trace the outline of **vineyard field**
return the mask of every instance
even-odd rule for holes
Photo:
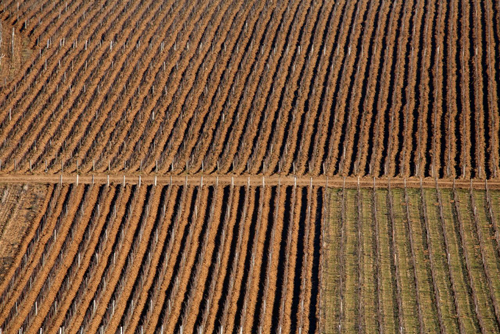
[[[143,332],[147,333],[210,332],[279,332],[318,332],[320,254],[321,230],[324,223],[324,189],[317,187],[265,186],[163,186],[49,185],[45,199],[22,243],[12,266],[0,288],[0,327],[6,332],[54,332],[60,328],[67,332]]]
[[[0,0],[0,333],[138,333],[394,333],[500,333],[500,0],[97,0]]]
[[[16,35],[30,41],[33,51],[16,76],[0,89],[0,173],[125,173],[270,175],[274,174],[462,178],[498,178],[500,127],[499,123],[500,75],[500,5],[494,1],[423,1],[337,1],[283,0],[251,1],[229,0],[191,1],[175,0],[153,1],[122,0],[118,1],[5,1],[0,2],[0,16],[4,32],[13,27]],[[3,49],[8,50],[8,39],[5,35]]]
[[[16,255],[19,251],[19,247],[26,232],[30,227],[30,223],[41,206],[46,195],[46,186],[42,185],[4,185],[0,184],[0,284],[2,283],[6,274],[11,266]]]
[[[408,333],[429,332],[441,332],[470,333],[479,332],[498,333],[500,316],[499,251],[500,191],[454,189],[437,189],[400,188],[382,189],[329,189],[329,204],[328,225],[324,239],[326,244],[325,251],[324,293],[325,333],[350,332],[382,332],[395,333],[401,330]]]

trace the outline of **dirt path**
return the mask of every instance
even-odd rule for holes
[[[390,181],[391,187],[404,187],[405,178],[361,178],[351,177],[301,176],[284,176],[274,175],[270,176],[254,175],[205,175],[201,174],[189,175],[162,175],[156,176],[152,175],[142,176],[137,174],[91,175],[62,174],[54,175],[27,175],[0,175],[0,184],[10,184],[14,183],[31,184],[43,183],[48,184],[67,183],[76,184],[108,184],[124,184],[151,184],[164,185],[168,184],[183,185],[195,185],[233,184],[237,186],[250,184],[254,186],[259,185],[293,185],[304,186],[308,185],[319,186],[339,187],[356,188],[358,184],[363,188],[372,188],[375,181],[377,187],[386,188]],[[475,189],[485,189],[485,181],[478,179],[439,179],[437,182],[440,188],[452,188],[454,181],[457,188],[470,188],[471,182]],[[421,181],[424,188],[435,188],[436,182],[433,178],[422,178],[422,182],[419,178],[406,178],[406,186],[410,188],[418,188]],[[500,190],[500,180],[489,180],[486,184],[490,190]]]

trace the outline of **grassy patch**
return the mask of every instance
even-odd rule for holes
[[[499,331],[498,322],[500,294],[500,235],[499,231],[500,191],[475,190],[472,195],[466,190],[407,189],[393,188],[390,192],[386,189],[345,189],[330,189],[330,211],[325,245],[326,255],[323,289],[325,298],[325,333],[331,333],[359,331],[395,333],[402,329],[406,332],[438,332],[443,330],[473,332],[483,329],[493,333]]]

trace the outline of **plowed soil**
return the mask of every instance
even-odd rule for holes
[[[496,2],[382,1],[330,2],[292,1],[147,1],[123,0],[111,3],[100,0],[92,2],[61,2],[4,1],[0,7],[4,41],[1,52],[6,55],[1,66],[11,67],[8,52],[12,27],[18,40],[15,52],[21,52],[21,40],[27,40],[36,51],[16,66],[16,75],[0,92],[0,173],[22,172],[40,174],[109,172],[116,173],[223,174],[399,177],[498,178],[499,160],[500,10]]]
[[[0,332],[170,333],[215,332],[251,333],[388,332],[500,332],[498,191],[500,183],[500,1],[377,0],[333,1],[299,0],[92,0],[3,0],[0,9]]]

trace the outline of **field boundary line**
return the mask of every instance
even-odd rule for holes
[[[60,183],[67,184],[122,184],[139,185],[143,184],[166,185],[198,185],[202,182],[207,185],[228,184],[240,186],[249,185],[258,186],[263,184],[271,186],[286,185],[313,186],[327,186],[331,188],[342,188],[343,184],[348,188],[356,189],[358,185],[358,177],[345,177],[310,176],[274,175],[270,176],[254,175],[206,175],[202,174],[186,175],[155,175],[121,174],[105,175],[107,174],[81,175],[70,173],[72,174],[28,175],[19,174],[9,175],[0,175],[0,184],[56,184]],[[468,190],[471,186],[475,189],[485,190],[485,181],[478,179],[453,179],[413,178],[391,178],[391,187],[404,188],[405,183],[408,188],[420,188],[421,182],[423,188],[435,188],[436,181],[440,188],[452,189],[454,183],[457,188]],[[360,188],[372,188],[375,181],[378,188],[387,188],[387,177],[379,178],[364,177],[359,179]],[[500,190],[500,180],[488,180],[488,190]]]

